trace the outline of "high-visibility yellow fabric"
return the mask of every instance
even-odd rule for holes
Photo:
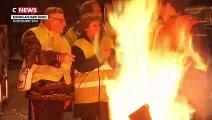
[[[38,26],[30,29],[35,34],[39,41],[41,45],[41,50],[47,51],[49,50],[62,53],[70,53],[71,55],[71,50],[70,46],[67,41],[64,37],[54,32],[50,31],[45,27]],[[63,76],[67,85],[71,83],[71,79],[70,74],[71,63],[62,63],[60,68],[56,68],[52,66],[46,65],[38,65],[37,68],[36,68],[32,78],[32,83],[36,82],[42,79],[46,80],[55,81],[59,81],[62,77]]]
[[[77,39],[77,33],[71,28],[70,28],[65,35],[65,37],[68,41],[70,46],[74,45],[73,44]]]
[[[108,85],[115,80],[116,73],[114,69],[113,69],[107,64],[105,64],[100,67],[93,70],[93,71],[82,73],[78,72],[75,81],[75,103],[79,104],[82,103],[91,103],[99,101],[97,100],[103,101],[107,101],[108,99],[108,97],[106,93],[106,86]],[[94,45],[89,42],[83,38],[76,41],[75,40],[74,46],[77,46],[83,51],[86,58],[86,59],[90,58],[95,55]],[[100,94],[99,91],[99,86],[100,88]]]

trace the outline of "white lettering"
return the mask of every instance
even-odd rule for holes
[[[16,9],[18,8],[13,8],[12,11],[14,13],[16,13]]]
[[[19,15],[21,13],[33,13],[33,14],[37,13],[37,8],[35,7],[19,7],[18,10]]]

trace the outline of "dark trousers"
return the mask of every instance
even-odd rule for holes
[[[97,103],[93,103],[79,104],[74,104],[74,117],[81,118],[81,120],[97,120],[98,117],[98,120],[109,120],[109,116],[108,103],[106,102],[95,102]]]
[[[32,100],[33,108],[34,115],[35,119],[33,120],[63,120],[64,104],[64,102],[60,101],[55,101],[51,100],[47,101],[37,100]]]

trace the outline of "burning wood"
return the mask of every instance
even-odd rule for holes
[[[147,105],[145,105],[141,107],[137,110],[131,114],[129,116],[130,120],[152,120],[149,112],[149,106]]]

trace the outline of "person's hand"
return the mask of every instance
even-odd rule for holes
[[[111,52],[109,59],[108,57],[108,62],[110,66],[114,69],[115,69],[118,63],[117,64],[116,54],[114,49],[112,49]]]
[[[59,61],[63,63],[69,63],[74,61],[75,56],[71,54],[65,53],[61,53],[59,56]]]
[[[102,54],[106,60],[107,59],[110,57],[111,52],[111,48],[108,47],[104,45],[103,46],[102,44],[101,49]]]

